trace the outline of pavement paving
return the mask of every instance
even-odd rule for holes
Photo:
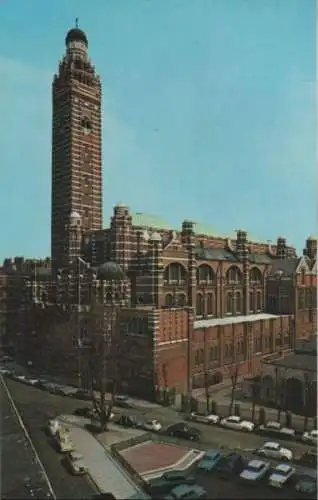
[[[135,483],[128,474],[116,461],[100,442],[89,432],[85,429],[85,425],[90,422],[90,420],[72,415],[57,416],[57,419],[68,424],[67,426],[70,431],[70,436],[78,452],[83,456],[83,462],[89,469],[90,476],[101,493],[111,493],[119,500],[123,499],[130,500],[137,499],[141,500],[149,498]]]

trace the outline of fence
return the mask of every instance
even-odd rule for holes
[[[149,486],[148,484],[125,459],[120,452],[125,449],[147,441],[151,441],[152,437],[150,433],[147,433],[142,435],[114,444],[110,447],[111,454],[120,464],[126,471],[139,488],[141,488],[144,492],[149,493]]]

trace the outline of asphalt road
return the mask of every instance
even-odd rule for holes
[[[18,420],[16,413],[0,378],[1,406],[0,446],[1,452],[1,499],[35,498],[33,495],[35,491],[39,498],[52,498],[50,488],[35,454]]]
[[[253,433],[246,433],[223,428],[218,426],[210,425],[194,422],[188,422],[188,425],[201,431],[201,441],[204,445],[214,447],[222,447],[241,450],[259,448],[267,441],[272,441],[276,439],[266,437]],[[165,427],[179,421],[183,421],[182,415],[178,415],[164,408],[158,409],[143,409],[121,410],[127,414],[137,414],[146,418],[152,419],[157,418]],[[292,450],[295,456],[299,456],[308,450],[308,445],[288,440],[278,439],[283,446]]]
[[[89,498],[96,494],[96,488],[87,476],[80,477],[71,475],[64,467],[61,463],[61,455],[56,452],[51,446],[46,435],[43,430],[43,426],[47,423],[48,419],[62,413],[70,413],[80,405],[78,401],[58,396],[54,396],[46,392],[6,378],[6,383],[13,399],[32,440],[34,446],[42,462],[51,483],[57,499],[78,499]],[[6,466],[6,459],[2,464]],[[8,474],[10,477],[10,464]]]

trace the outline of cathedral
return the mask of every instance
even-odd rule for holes
[[[0,311],[0,324],[6,317],[5,338],[17,349],[49,365],[55,370],[74,371],[84,380],[85,362],[85,341],[90,335],[89,313],[93,296],[106,307],[110,306],[118,311],[118,330],[125,343],[122,383],[128,392],[150,397],[159,387],[189,394],[196,388],[219,383],[230,375],[233,366],[239,366],[241,376],[257,373],[266,357],[293,351],[297,338],[307,338],[315,331],[317,300],[317,239],[308,236],[302,256],[297,256],[295,249],[279,236],[274,244],[254,239],[243,229],[227,235],[215,233],[212,229],[186,219],[176,229],[154,215],[132,212],[125,203],[115,205],[108,228],[103,228],[102,177],[102,83],[89,57],[87,35],[77,27],[68,32],[65,41],[65,52],[53,80],[52,91],[52,198],[51,221],[51,259],[42,262],[6,259],[0,271],[0,284],[6,284],[7,306],[4,314]]]

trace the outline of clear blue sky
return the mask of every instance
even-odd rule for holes
[[[0,5],[0,90],[1,108],[0,131],[1,170],[0,185],[0,259],[10,255],[44,256],[50,253],[51,111],[51,80],[64,50],[64,37],[77,16],[89,39],[90,54],[103,81],[104,223],[106,227],[114,204],[122,200],[134,210],[157,214],[176,227],[187,217],[208,225],[223,234],[242,227],[263,240],[284,236],[301,251],[307,234],[316,233],[316,194],[315,9],[314,0],[91,0],[1,0]]]

